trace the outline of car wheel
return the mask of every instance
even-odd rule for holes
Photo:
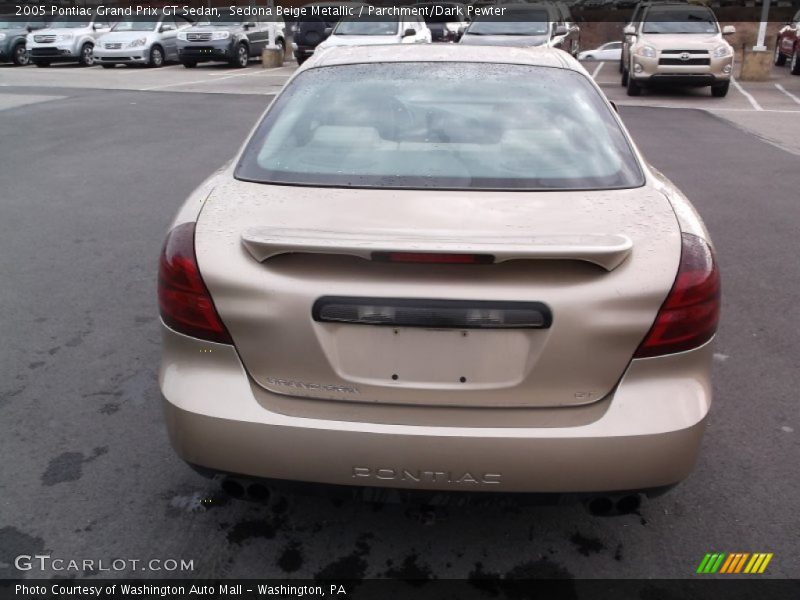
[[[727,95],[730,85],[729,81],[722,84],[711,86],[712,97],[724,97]]]
[[[792,55],[791,66],[791,73],[794,75],[800,75],[800,48],[796,48]]]
[[[87,42],[81,47],[80,51],[79,64],[82,66],[92,66],[94,63],[93,49],[93,45]]]
[[[26,47],[24,43],[18,43],[14,48],[12,52],[12,61],[14,65],[21,66],[26,66],[29,62],[29,56],[27,52]]]
[[[230,63],[232,67],[239,68],[243,68],[247,67],[249,59],[249,52],[248,48],[245,43],[241,43],[237,45]]]
[[[635,81],[632,77],[628,76],[627,79],[627,96],[640,96],[642,87],[637,83]]]
[[[182,61],[182,65],[186,68],[194,68],[197,66],[197,62],[193,61]]]
[[[787,57],[781,53],[780,48],[780,41],[777,41],[776,44],[774,56],[774,64],[777,66],[782,66],[786,64]]]
[[[101,63],[102,68],[107,69],[111,69],[116,67],[116,64],[112,63],[108,64],[104,63]]]
[[[164,55],[163,51],[160,46],[156,46],[154,45],[151,49],[148,64],[149,67],[158,68],[164,65]]]
[[[627,87],[629,83],[629,73],[623,66],[622,71],[621,84],[623,87]]]
[[[51,63],[49,61],[35,60],[37,61],[33,61],[36,66],[39,67],[44,68],[49,67]]]

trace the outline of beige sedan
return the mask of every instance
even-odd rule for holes
[[[411,489],[486,492],[613,492],[661,489],[687,477],[696,459],[711,401],[710,364],[720,302],[719,275],[708,233],[692,206],[674,185],[645,162],[610,103],[576,60],[560,50],[414,45],[337,48],[317,53],[300,68],[265,113],[238,155],[188,198],[171,225],[160,260],[159,295],[163,335],[160,381],[170,438],[177,453],[189,464],[247,477]]]

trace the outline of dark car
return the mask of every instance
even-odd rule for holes
[[[775,65],[782,66],[786,64],[788,58],[791,62],[791,73],[795,75],[800,75],[800,10],[779,31],[776,43],[774,61]]]
[[[15,18],[11,16],[0,16],[0,62],[11,62],[16,65],[23,66],[29,64],[29,57],[26,48],[26,35],[31,31],[44,28],[47,24],[43,19],[39,18],[26,21]]]
[[[333,2],[314,2],[304,5],[304,15],[299,18],[291,28],[293,36],[292,48],[294,56],[299,66],[314,53],[317,46],[329,36],[333,27],[338,23],[347,7],[354,7],[356,3],[348,2]]]
[[[195,68],[199,62],[227,62],[232,66],[240,68],[246,67],[250,59],[261,56],[264,49],[271,44],[283,52],[285,48],[284,25],[282,18],[278,17],[256,16],[240,21],[232,21],[226,18],[209,18],[200,21],[197,25],[179,32],[177,36],[177,44],[179,60],[187,68]]]
[[[427,2],[415,4],[414,8],[422,8],[426,11],[423,16],[426,24],[430,30],[433,42],[458,42],[469,24],[467,5],[455,2]]]

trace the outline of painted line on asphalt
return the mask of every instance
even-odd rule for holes
[[[734,86],[750,103],[755,111],[762,111],[764,110],[761,106],[750,93],[745,90],[738,82],[733,76],[730,80]]]
[[[795,103],[800,104],[800,97],[799,97],[792,93],[788,91],[780,84],[775,84],[775,87],[794,101]]]
[[[592,75],[592,79],[596,79],[599,73],[604,65],[604,62],[601,61],[597,66],[593,72]]]
[[[237,77],[249,76],[267,73],[281,67],[274,67],[276,68],[254,70],[243,73],[239,73],[225,76],[184,82],[179,82],[168,84],[149,87],[139,89],[138,91],[150,91],[180,86],[191,85],[213,82],[224,80]]]

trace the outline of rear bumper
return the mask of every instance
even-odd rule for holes
[[[258,477],[335,484],[430,490],[489,492],[597,492],[654,488],[678,483],[690,473],[697,457],[711,399],[710,371],[711,345],[678,355],[634,361],[621,381],[607,411],[592,423],[570,427],[451,427],[339,421],[290,416],[268,410],[255,397],[239,357],[233,347],[200,341],[174,332],[163,326],[164,353],[159,377],[170,441],[179,455],[190,463],[211,469]]]

